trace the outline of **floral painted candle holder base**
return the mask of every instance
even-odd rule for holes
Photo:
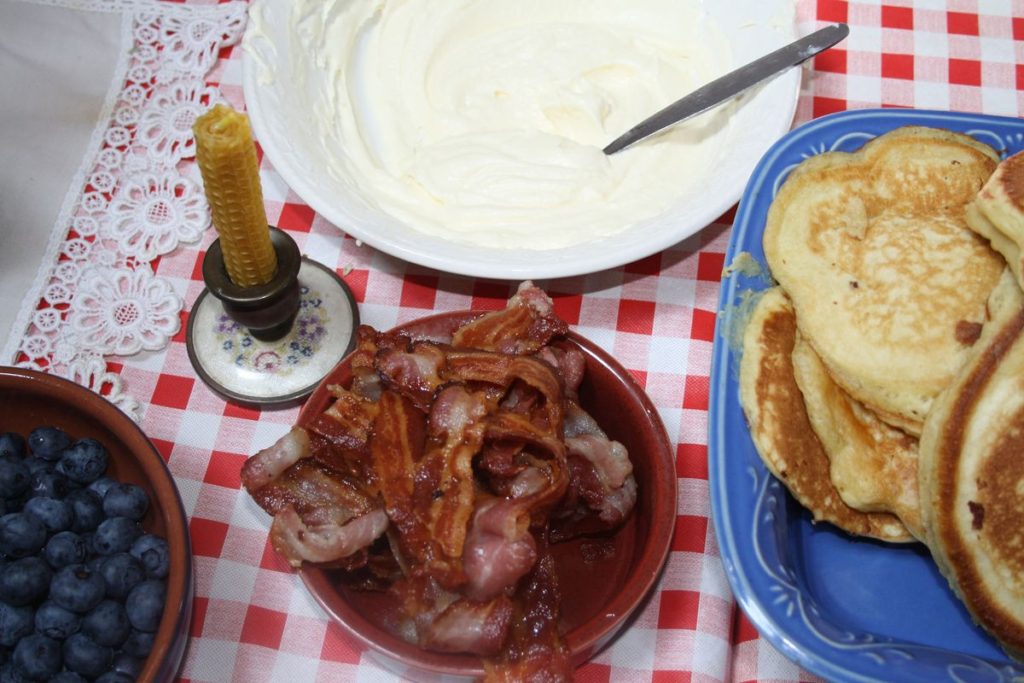
[[[319,263],[300,256],[294,241],[282,231],[272,227],[272,239],[278,258],[278,273],[269,284],[244,289],[233,286],[226,275],[218,242],[214,242],[204,259],[203,272],[207,287],[197,299],[190,314],[186,336],[187,351],[192,365],[202,380],[215,391],[233,402],[248,405],[273,405],[297,401],[307,396],[354,346],[356,329],[359,323],[357,306],[350,290],[336,273]]]

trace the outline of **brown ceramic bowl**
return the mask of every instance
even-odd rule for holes
[[[193,590],[191,548],[184,509],[176,487],[162,457],[138,426],[110,402],[82,386],[55,376],[25,369],[0,366],[0,431],[14,431],[26,436],[35,427],[45,425],[60,427],[74,439],[92,437],[107,447],[110,456],[107,475],[119,481],[137,484],[147,491],[152,505],[142,523],[146,530],[164,537],[170,545],[171,565],[167,581],[167,599],[153,648],[138,679],[140,683],[171,681],[179,666],[187,642]]]
[[[583,351],[587,366],[580,392],[581,405],[591,413],[610,437],[623,443],[630,453],[638,486],[636,509],[624,526],[610,538],[616,551],[600,560],[584,550],[593,539],[580,539],[553,546],[562,594],[562,625],[576,665],[582,664],[611,640],[654,585],[666,558],[675,524],[677,484],[674,453],[654,405],[628,372],[599,347],[572,332],[568,338]],[[336,572],[306,566],[299,574],[314,597],[333,619],[373,652],[383,665],[406,675],[442,674],[472,678],[483,676],[481,658],[466,654],[446,654],[426,651],[396,636],[386,625],[398,608],[386,594],[360,592],[346,587]],[[418,338],[439,339],[449,337],[458,326],[481,313],[455,312],[420,319],[395,328]],[[346,358],[312,394],[297,419],[302,426],[320,414],[332,401],[327,384],[348,384],[351,378],[350,364]]]

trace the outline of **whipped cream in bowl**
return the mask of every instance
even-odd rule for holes
[[[793,39],[793,0],[705,2],[698,0],[516,0],[253,0],[244,44],[243,77],[247,105],[258,137],[274,167],[303,200],[340,229],[393,256],[453,273],[511,279],[565,276],[596,271],[648,256],[694,234],[736,202],[757,160],[791,124],[800,76],[796,69],[720,108],[668,129],[610,157],[600,151],[611,140],[652,113],[712,79]]]

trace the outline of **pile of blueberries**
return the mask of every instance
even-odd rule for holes
[[[75,440],[58,428],[43,425],[32,430],[26,438],[12,431],[0,435],[0,683],[31,681],[120,683],[135,680],[152,647],[163,609],[169,565],[167,541],[142,529],[141,522],[149,506],[149,498],[140,486],[115,481],[106,475],[109,453],[100,442],[87,438]]]

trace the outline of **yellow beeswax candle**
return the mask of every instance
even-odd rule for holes
[[[196,120],[193,129],[196,141],[196,158],[200,168],[214,226],[219,235],[226,269],[231,282],[241,287],[265,284],[271,280],[277,270],[277,259],[272,244],[264,207],[256,153],[248,117],[227,106],[218,104]]]

